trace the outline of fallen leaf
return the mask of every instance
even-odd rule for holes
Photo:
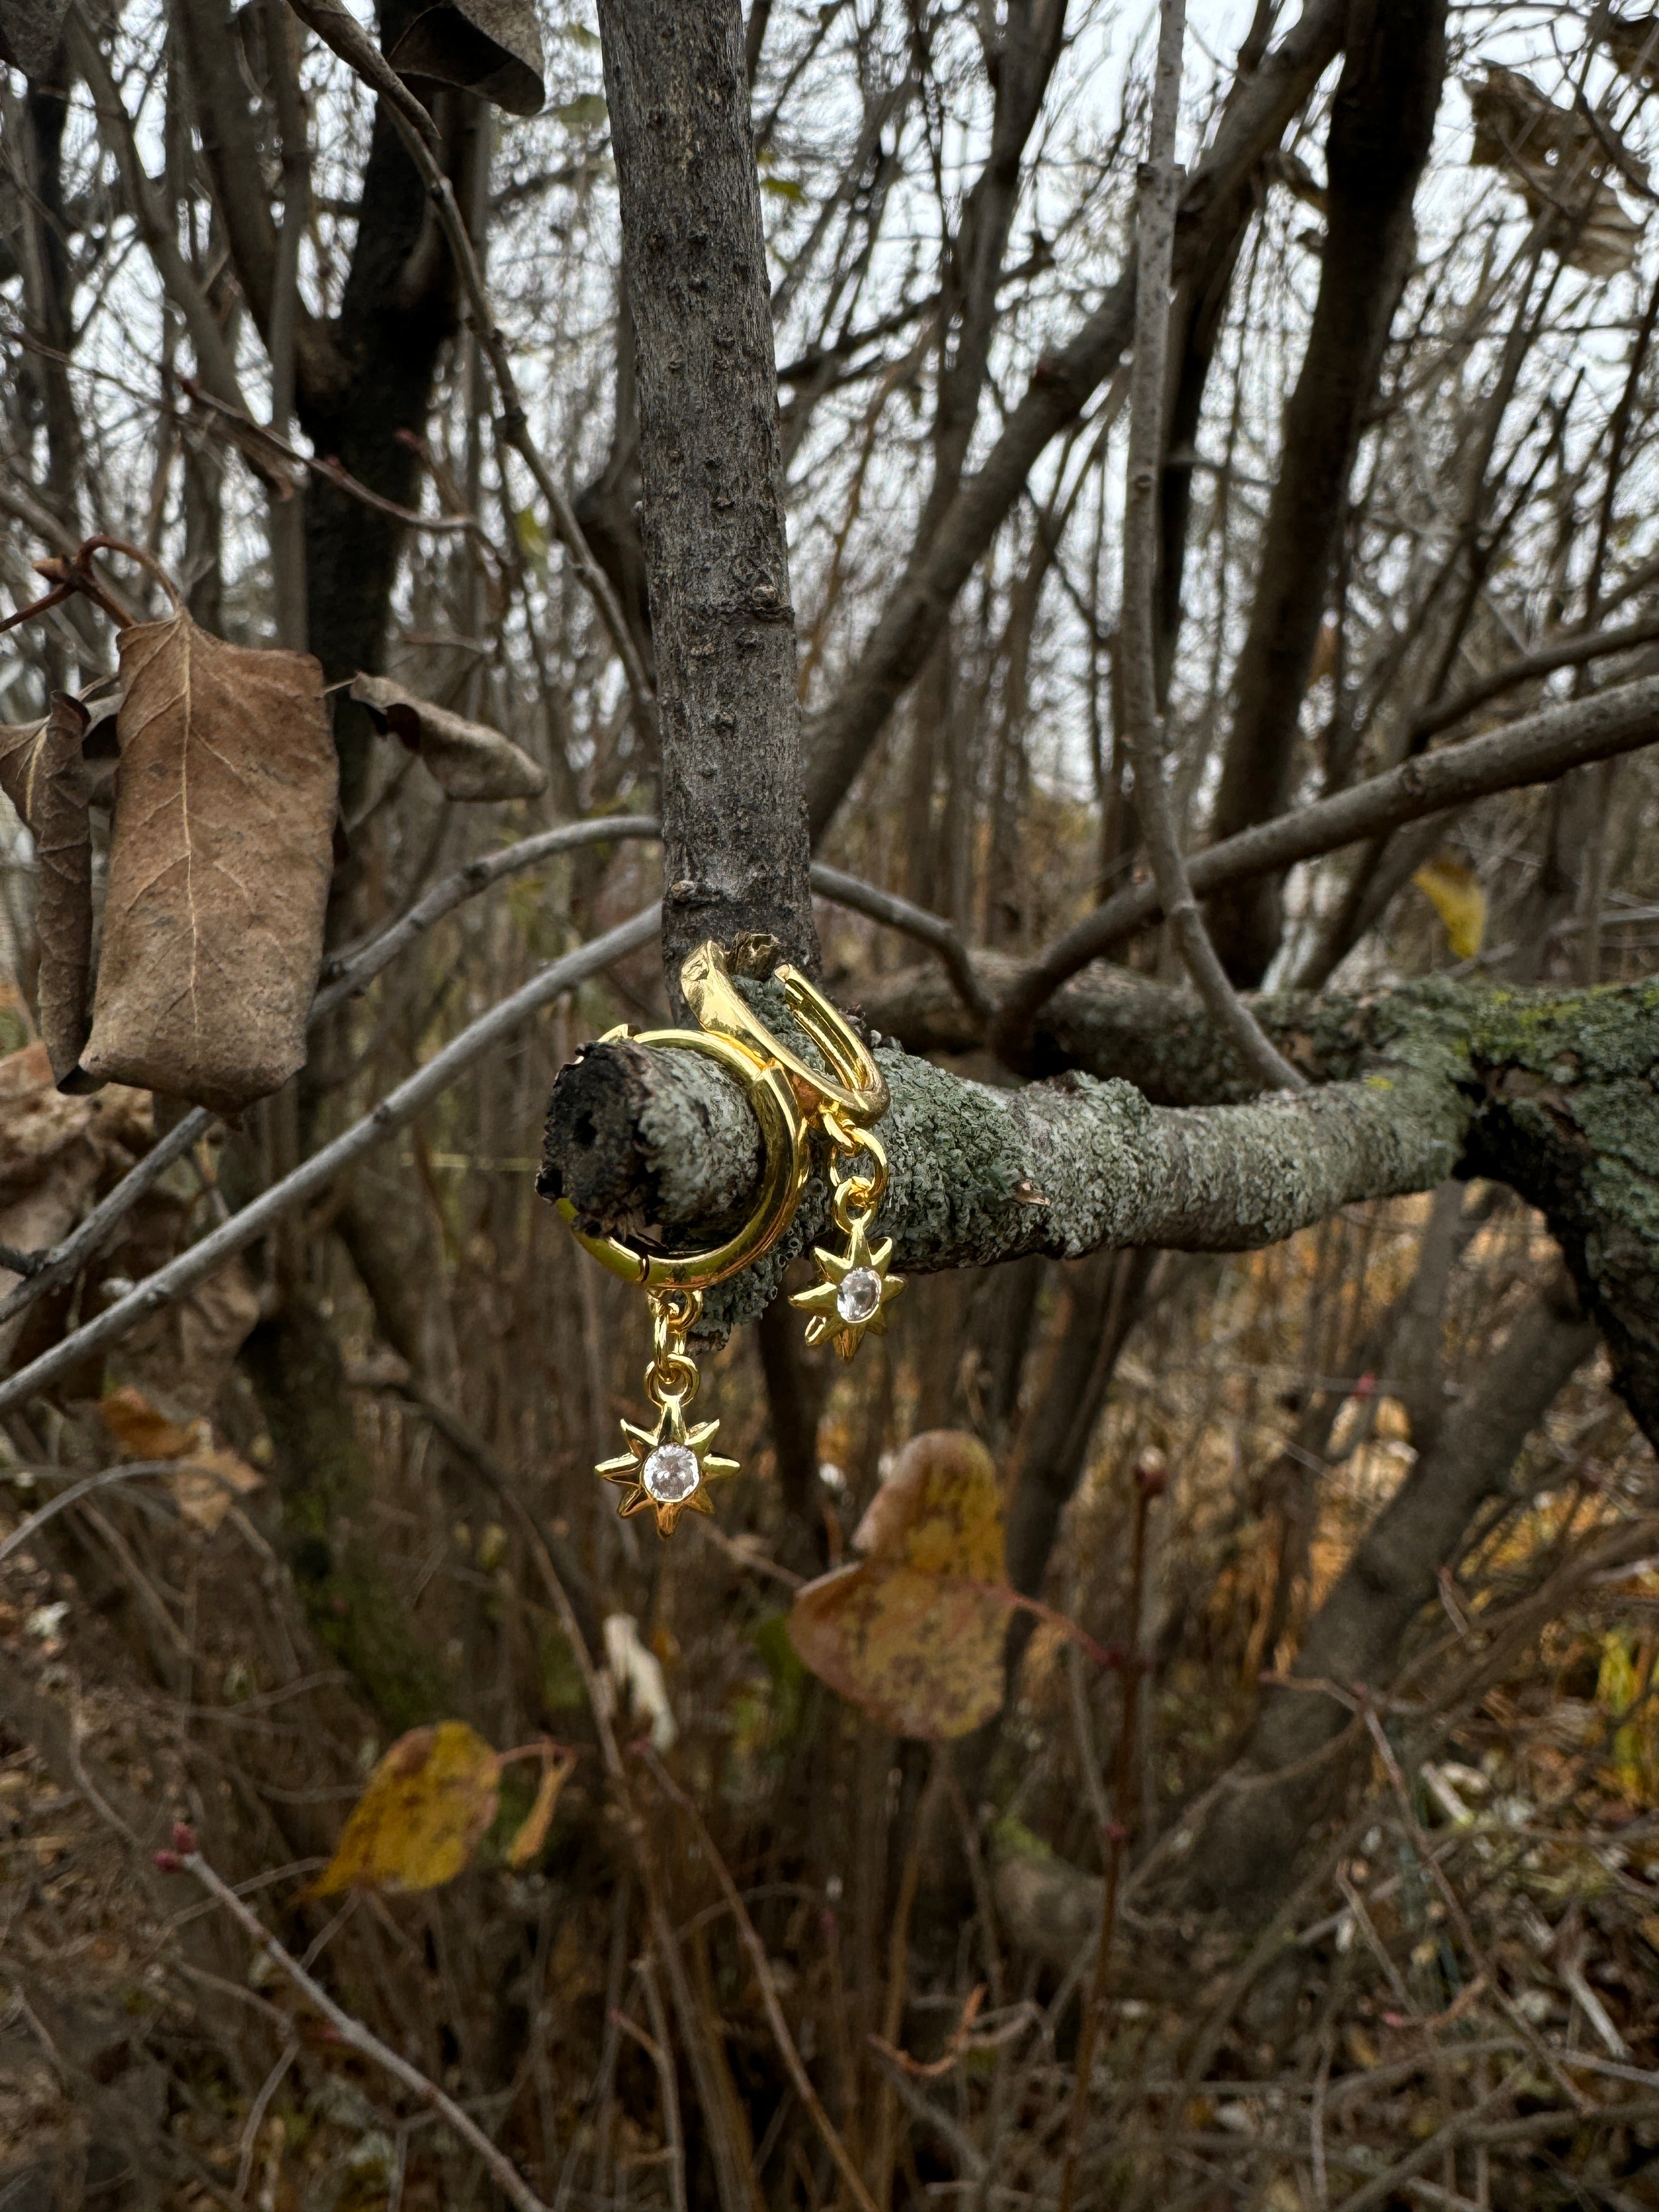
[[[614,1692],[650,1723],[653,1747],[660,1753],[671,1748],[678,1738],[678,1728],[668,1696],[661,1660],[640,1638],[637,1624],[632,1615],[618,1613],[607,1616],[601,1626],[608,1679]]]
[[[41,951],[38,988],[40,1028],[56,1080],[64,1085],[74,1075],[88,1033],[93,924],[91,842],[88,804],[93,778],[82,750],[90,717],[79,698],[54,691],[46,722],[31,729],[0,731],[0,787],[32,835],[38,872],[37,927]]]
[[[388,52],[387,58],[401,76],[452,85],[476,94],[514,115],[532,116],[540,111],[545,97],[541,40],[537,15],[529,0],[445,0],[416,15]]]
[[[397,1741],[380,1762],[347,1822],[334,1857],[307,1893],[323,1897],[349,1887],[368,1887],[394,1892],[426,1890],[443,1885],[463,1871],[496,1814],[501,1761],[495,1751],[465,1723],[447,1721],[411,1730]]]
[[[192,1451],[167,1478],[167,1486],[183,1517],[208,1534],[217,1528],[236,1499],[262,1486],[263,1478],[231,1450],[221,1449]]]
[[[351,696],[368,708],[380,730],[389,731],[416,754],[449,797],[463,802],[484,802],[533,797],[546,788],[547,772],[501,732],[427,702],[387,678],[359,674],[352,682]]]
[[[1431,860],[1418,869],[1412,879],[1433,905],[1444,927],[1449,950],[1459,960],[1471,958],[1479,953],[1484,940],[1487,913],[1486,897],[1474,871],[1460,861],[1443,858]]]
[[[42,1251],[57,1243],[88,1212],[105,1180],[127,1171],[154,1140],[149,1097],[143,1092],[112,1085],[94,1096],[67,1096],[56,1089],[46,1048],[38,1042],[0,1059],[0,1241],[24,1251]],[[9,1361],[22,1333],[43,1311],[39,1305],[0,1325],[0,1362]],[[18,1279],[10,1270],[0,1270],[0,1293],[9,1290]]]
[[[537,1792],[529,1813],[507,1844],[504,1854],[507,1865],[520,1869],[536,1857],[544,1843],[559,1795],[578,1762],[574,1752],[560,1749],[546,1754]]]
[[[912,1737],[939,1741],[967,1734],[994,1714],[1003,1700],[1005,1628],[1018,1601],[1006,1586],[1003,1532],[993,1462],[980,1442],[966,1433],[933,1431],[912,1439],[853,1537],[864,1559],[805,1585],[797,1595],[788,1620],[792,1641],[802,1662],[883,1726]]]
[[[106,1395],[99,1402],[100,1416],[119,1447],[131,1457],[145,1460],[173,1460],[189,1453],[198,1440],[194,1429],[166,1419],[137,1389],[126,1385]]]
[[[126,1385],[107,1393],[99,1402],[100,1417],[123,1452],[137,1460],[178,1462],[177,1468],[168,1478],[168,1487],[184,1517],[208,1533],[219,1527],[234,1498],[262,1486],[263,1478],[234,1453],[214,1444],[210,1425],[203,1418],[185,1425],[169,1419],[134,1387]]]
[[[125,628],[116,640],[125,686],[105,920],[91,1035],[81,1062],[89,1073],[192,1099],[228,1114],[276,1090],[304,1063],[306,1027],[321,956],[324,915],[331,865],[337,775],[318,664],[310,655],[233,646],[199,629],[182,611],[165,620]]]

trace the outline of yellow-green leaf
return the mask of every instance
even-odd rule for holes
[[[608,107],[604,95],[587,92],[550,109],[553,118],[568,129],[585,130],[602,125],[608,122]]]
[[[550,548],[548,536],[533,507],[527,506],[514,512],[514,520],[515,533],[520,550],[527,561],[539,572],[544,572]]]
[[[321,1897],[357,1886],[404,1892],[430,1889],[451,1881],[464,1869],[496,1814],[501,1762],[495,1750],[463,1722],[447,1721],[410,1731],[397,1741],[380,1762],[347,1822],[334,1856],[310,1893]]]
[[[1449,947],[1456,959],[1470,959],[1479,953],[1484,940],[1487,913],[1486,897],[1473,870],[1462,863],[1443,856],[1423,865],[1412,878],[1434,907],[1445,928]]]
[[[934,1431],[912,1440],[853,1539],[863,1560],[810,1583],[798,1593],[789,1619],[790,1637],[803,1662],[879,1723],[905,1735],[938,1741],[964,1735],[992,1717],[1002,1701],[1004,1631],[1016,1601],[1006,1586],[1003,1532],[992,1461],[977,1438],[954,1431]]]
[[[762,190],[793,203],[803,203],[806,197],[804,188],[797,180],[781,176],[763,175],[760,179]]]

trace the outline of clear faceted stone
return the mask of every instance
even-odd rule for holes
[[[881,1300],[881,1281],[875,1271],[866,1266],[851,1269],[839,1285],[836,1295],[837,1311],[843,1321],[854,1324],[867,1322],[878,1310]]]
[[[656,1446],[645,1459],[641,1473],[643,1486],[653,1498],[662,1504],[681,1504],[698,1487],[699,1470],[696,1455],[688,1445],[671,1443]]]

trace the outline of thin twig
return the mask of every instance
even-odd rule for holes
[[[969,952],[955,929],[945,919],[872,884],[816,861],[811,866],[811,885],[816,893],[905,933],[932,947],[939,955],[962,1002],[976,1021],[988,1024],[994,1011],[994,1003],[975,970]]]
[[[356,950],[335,956],[324,965],[325,984],[313,1002],[308,1020],[313,1024],[362,989],[421,935],[457,907],[508,875],[552,856],[590,843],[658,835],[656,821],[643,816],[617,816],[561,825],[472,862],[441,881],[398,921]],[[216,1117],[206,1108],[196,1108],[165,1135],[65,1239],[43,1253],[15,1255],[31,1262],[26,1272],[0,1249],[0,1264],[26,1278],[0,1301],[0,1325],[76,1274],[162,1174],[210,1130]]]
[[[1080,2025],[1060,2197],[1060,2212],[1073,2212],[1093,2074],[1094,2053],[1104,2011],[1119,1900],[1126,1864],[1136,1774],[1141,1668],[1140,1647],[1146,1592],[1147,1522],[1155,1488],[1137,1467],[1133,1528],[1127,1661],[1121,1671],[1122,1705],[1114,1773],[1115,1816],[1104,1829],[1105,1878],[1101,1923],[1091,1985]]]
[[[234,423],[246,438],[254,439],[279,459],[322,478],[349,496],[410,528],[434,534],[469,534],[493,554],[498,550],[477,517],[469,514],[428,515],[380,495],[351,474],[337,459],[305,454],[270,427],[214,396],[194,377],[180,376],[179,386],[197,404]]]
[[[767,1954],[738,1891],[694,1802],[675,1783],[657,1755],[646,1745],[640,1751],[659,1789],[684,1812],[691,1823],[738,1927],[739,1936],[753,1966],[761,1998],[777,2048],[795,2088],[860,2212],[879,2212],[877,2206],[811,2082],[779,2003]]]
[[[464,2111],[440,2087],[336,2003],[194,1847],[157,1856],[166,1867],[188,1872],[222,1907],[323,2018],[342,2042],[388,2074],[435,2113],[481,2160],[496,2185],[520,2212],[550,2212],[544,2201],[532,2191],[514,2166]]]
[[[185,1462],[176,1460],[140,1461],[100,1471],[73,1483],[27,1517],[0,1544],[0,1565],[16,1552],[58,1514],[91,1494],[133,1479],[176,1474]]]
[[[1138,264],[1131,420],[1123,538],[1123,578],[1120,653],[1126,738],[1135,766],[1135,802],[1166,922],[1206,1011],[1252,1067],[1273,1088],[1301,1090],[1306,1080],[1278,1051],[1238,996],[1217,956],[1188,878],[1171,808],[1165,774],[1164,722],[1158,696],[1154,635],[1164,387],[1175,222],[1182,179],[1173,159],[1185,24],[1185,0],[1162,0],[1147,159],[1141,167],[1137,230]],[[1069,2207],[1069,2187],[1062,2190],[1062,2212]]]
[[[295,1208],[325,1188],[346,1168],[398,1130],[477,1060],[551,1001],[651,942],[659,927],[659,909],[655,903],[541,969],[520,988],[459,1032],[445,1048],[356,1122],[228,1220],[88,1322],[0,1384],[0,1412],[22,1403],[94,1351],[118,1340],[137,1323],[189,1291]]]
[[[502,404],[495,431],[501,443],[517,453],[531,471],[579,580],[591,597],[621,661],[635,714],[647,730],[655,731],[656,711],[652,686],[616,593],[596,561],[568,499],[530,435],[527,418],[504,339],[495,321],[477,257],[450,183],[435,157],[436,137],[430,118],[338,0],[289,0],[295,11],[351,68],[387,100],[390,112],[432,202],[458,272],[476,337],[489,365]]]

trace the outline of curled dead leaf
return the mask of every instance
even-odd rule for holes
[[[46,722],[31,728],[0,730],[0,785],[33,839],[38,872],[37,927],[41,953],[38,991],[40,1028],[56,1080],[66,1088],[76,1088],[77,1064],[88,1032],[88,1002],[93,933],[91,841],[88,808],[93,775],[82,750],[89,721],[88,712],[78,697],[53,692]]]
[[[1611,167],[1639,189],[1645,186],[1647,169],[1605,122],[1577,109],[1559,106],[1520,73],[1488,62],[1484,82],[1467,88],[1475,127],[1470,157],[1472,165],[1500,168],[1520,191],[1531,214],[1550,218],[1549,244],[1567,264],[1598,278],[1621,273],[1632,264],[1642,227],[1604,178]]]
[[[992,1717],[1003,1701],[1005,1628],[1019,1600],[1006,1585],[1003,1530],[994,1466],[982,1443],[965,1432],[932,1431],[912,1439],[854,1535],[862,1559],[808,1583],[797,1594],[789,1618],[790,1639],[804,1663],[883,1726],[905,1735],[939,1741],[967,1734]]]
[[[337,774],[318,663],[309,655],[233,646],[199,629],[182,610],[167,619],[125,628],[117,640],[125,687],[107,895],[92,1030],[81,1065],[94,1076],[144,1085],[231,1112],[276,1089],[305,1062],[305,1030],[318,971],[331,857]]]
[[[264,1479],[234,1453],[226,1449],[194,1449],[167,1479],[167,1486],[183,1518],[208,1534],[217,1528],[236,1500],[261,1487]]]
[[[530,1811],[508,1843],[504,1854],[506,1863],[514,1869],[523,1869],[537,1856],[544,1844],[559,1796],[578,1763],[574,1752],[549,1746],[543,1749],[543,1770]]]
[[[449,798],[464,802],[485,802],[534,797],[547,787],[547,772],[501,732],[427,702],[389,678],[358,674],[351,684],[351,696],[367,707],[380,728],[393,734],[418,756]]]
[[[135,1388],[126,1385],[106,1395],[99,1402],[99,1415],[117,1444],[131,1457],[147,1460],[170,1460],[183,1457],[198,1440],[194,1428],[167,1419]]]
[[[411,1730],[398,1740],[380,1760],[349,1819],[333,1857],[307,1893],[323,1897],[349,1887],[366,1887],[395,1892],[426,1890],[445,1884],[463,1871],[496,1814],[501,1761],[494,1749],[463,1722],[447,1721]]]
[[[515,116],[538,114],[546,99],[541,40],[536,13],[529,0],[442,0],[416,15],[387,52],[387,58],[401,76],[452,85],[475,93]]]
[[[134,1387],[127,1384],[106,1394],[99,1402],[100,1417],[121,1450],[131,1459],[178,1462],[177,1469],[168,1477],[168,1487],[184,1518],[208,1533],[217,1528],[236,1498],[261,1487],[264,1479],[234,1452],[215,1445],[210,1423],[201,1418],[185,1424],[171,1420]]]

